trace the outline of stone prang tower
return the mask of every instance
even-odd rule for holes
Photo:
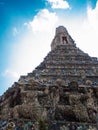
[[[52,50],[56,48],[56,46],[61,45],[68,45],[66,44],[70,45],[68,44],[73,45],[74,43],[74,41],[73,40],[68,33],[66,29],[67,28],[62,27],[64,26],[58,26],[60,27],[56,28],[56,33],[51,45],[51,48]]]
[[[69,124],[76,124],[89,125],[89,124],[93,126],[97,123],[96,119],[98,111],[98,62],[97,58],[93,57],[91,57],[86,53],[83,52],[83,51],[76,47],[76,45],[71,37],[65,27],[61,26],[59,26],[56,30],[55,36],[51,44],[51,50],[39,66],[37,66],[33,72],[29,73],[25,76],[21,76],[19,80],[13,84],[11,88],[10,88],[1,96],[0,103],[0,114],[2,118],[6,119],[10,118],[15,119],[26,119],[35,121],[39,121],[41,118],[45,119],[51,124],[54,122],[59,122]]]

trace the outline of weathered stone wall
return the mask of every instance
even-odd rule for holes
[[[97,58],[90,57],[90,56],[78,48],[77,48],[72,39],[65,28],[63,27],[58,27],[56,31],[56,35],[52,43],[52,49],[44,59],[44,60],[40,65],[36,67],[34,71],[30,73],[26,76],[21,76],[18,82],[14,83],[11,88],[10,88],[1,96],[0,101],[0,112],[1,118],[7,118],[28,119],[32,120],[37,121],[41,118],[43,118],[50,121],[63,121],[81,123],[91,123],[95,124],[96,122],[96,116],[98,112],[98,62]],[[64,43],[61,41],[64,40]]]

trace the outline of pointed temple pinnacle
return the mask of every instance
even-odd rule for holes
[[[58,45],[69,45],[69,44],[73,45],[74,43],[74,41],[69,34],[67,30],[64,26],[60,26],[56,28],[56,31],[55,36],[51,44],[51,50],[55,49]]]

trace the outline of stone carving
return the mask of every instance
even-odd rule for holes
[[[98,72],[97,74],[98,67],[98,63],[97,58],[93,58],[79,49],[80,48],[77,48],[73,40],[66,30],[67,29],[62,26],[61,26],[56,29],[56,34],[52,42],[51,46],[51,50],[45,58],[43,62],[32,72],[25,76],[21,76],[19,80],[10,87],[0,98],[0,118],[5,119],[11,118],[16,119],[26,119],[31,120],[38,121],[42,118],[43,118],[49,121],[57,121],[76,122],[77,124],[82,122],[83,123],[88,123],[95,124],[96,122],[96,115],[98,115]]]

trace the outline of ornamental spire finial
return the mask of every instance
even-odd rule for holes
[[[57,47],[55,46],[62,45],[74,44],[74,42],[70,35],[69,35],[67,30],[64,26],[60,26],[56,28],[56,31],[55,36],[51,44],[51,48],[53,51],[53,49]]]

